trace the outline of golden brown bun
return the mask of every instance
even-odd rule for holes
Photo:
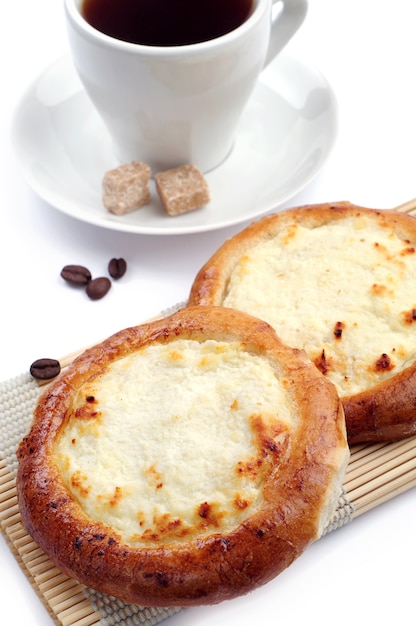
[[[223,305],[241,309],[270,323],[285,343],[304,349],[322,372],[336,385],[344,406],[349,444],[399,439],[416,434],[416,253],[416,220],[408,215],[388,210],[380,211],[360,207],[346,202],[301,207],[265,217],[226,241],[197,274],[190,293],[189,305]]]
[[[219,307],[188,308],[159,321],[124,330],[84,353],[48,388],[38,403],[31,429],[19,446],[18,493],[21,517],[33,538],[63,572],[91,587],[133,603],[151,606],[182,606],[215,603],[249,592],[282,572],[321,532],[334,513],[349,455],[342,407],[334,386],[323,378],[303,352],[284,346],[269,325],[238,311]],[[116,521],[110,524],[94,518],[99,509]],[[153,497],[162,511],[157,519],[151,519]],[[192,502],[180,512],[181,499]],[[136,477],[141,487],[133,498]],[[196,450],[183,441],[197,441]]]

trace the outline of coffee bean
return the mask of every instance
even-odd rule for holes
[[[30,368],[30,373],[34,379],[45,380],[51,379],[57,376],[60,372],[60,364],[58,360],[47,358],[42,358],[33,362]]]
[[[71,284],[75,286],[82,286],[86,285],[90,282],[92,277],[90,272],[87,268],[80,265],[66,265],[61,271],[61,277],[66,281]]]
[[[114,279],[118,279],[122,277],[125,273],[127,268],[127,264],[124,258],[114,258],[109,261],[108,269],[110,276]]]
[[[101,299],[103,297],[107,294],[111,286],[111,281],[106,277],[100,277],[89,281],[86,288],[86,292],[90,299],[95,300]]]

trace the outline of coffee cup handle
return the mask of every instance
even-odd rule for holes
[[[302,24],[305,18],[307,12],[308,4],[307,0],[272,0],[273,9],[277,5],[282,5],[280,10],[276,15],[272,16],[272,21],[269,45],[265,63],[265,66],[269,64],[289,41]]]

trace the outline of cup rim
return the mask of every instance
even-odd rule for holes
[[[255,0],[256,4],[251,13],[245,21],[234,29],[224,34],[212,39],[200,42],[175,46],[157,46],[130,42],[113,37],[104,33],[90,25],[82,16],[79,7],[81,0],[64,0],[68,22],[76,28],[78,32],[96,43],[103,45],[107,45],[120,51],[131,53],[137,53],[139,50],[143,55],[156,56],[180,56],[191,53],[196,54],[208,51],[222,43],[231,43],[235,40],[243,36],[248,31],[250,31],[261,18],[263,13],[260,8],[268,6],[268,0]]]

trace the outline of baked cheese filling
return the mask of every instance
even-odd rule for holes
[[[55,445],[55,458],[67,487],[90,518],[104,522],[117,530],[128,543],[136,544],[178,541],[212,533],[230,531],[260,508],[262,501],[262,484],[267,473],[288,455],[289,435],[293,420],[288,382],[277,378],[276,373],[265,357],[249,353],[244,344],[180,339],[168,344],[152,344],[112,363],[101,375],[80,388],[72,411]]]
[[[402,240],[381,220],[377,226],[364,215],[336,221],[313,229],[292,224],[272,240],[258,244],[240,258],[231,276],[223,304],[255,315],[272,325],[282,340],[290,346],[305,349],[309,357],[336,386],[339,394],[345,396],[355,394],[397,373],[416,360],[416,257],[414,247],[406,240]]]

